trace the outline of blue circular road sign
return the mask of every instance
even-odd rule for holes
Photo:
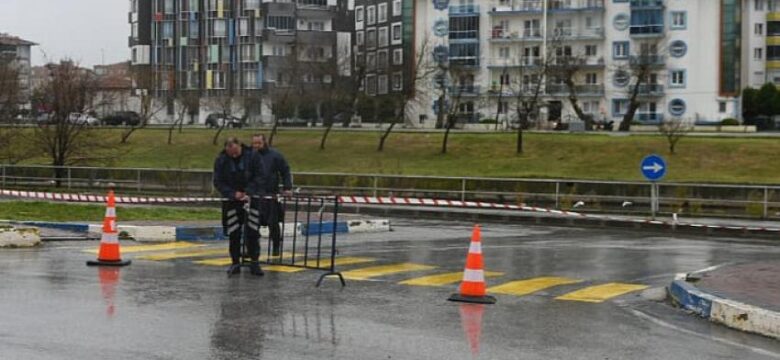
[[[664,159],[657,155],[653,154],[645,157],[641,162],[640,169],[643,175],[647,180],[651,181],[655,181],[659,180],[664,177],[667,171],[667,165]]]

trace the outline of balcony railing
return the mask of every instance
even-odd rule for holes
[[[599,84],[579,84],[574,87],[577,95],[582,96],[600,96],[604,94],[604,86]],[[565,96],[569,95],[570,91],[567,85],[563,84],[546,84],[546,93],[550,95],[561,95]]]
[[[646,36],[650,37],[655,36],[659,36],[663,35],[664,30],[664,26],[663,22],[658,24],[654,24],[632,25],[630,27],[630,35],[635,36]]]
[[[504,40],[508,41],[517,40],[541,40],[541,29],[524,29],[521,31],[511,31],[504,29],[497,28],[493,30],[491,36],[491,40]]]
[[[665,5],[663,5],[663,0],[631,0],[630,3],[631,8],[661,8]]]
[[[548,0],[548,4],[547,9],[552,12],[559,11],[599,10],[604,10],[604,0]],[[516,1],[510,4],[500,4],[491,11],[492,14],[533,12],[542,12],[544,8],[542,0],[522,0]]]
[[[665,64],[665,56],[661,55],[636,55],[634,56],[630,56],[629,60],[632,65],[649,65],[660,66]]]
[[[481,92],[481,87],[478,85],[457,85],[453,86],[450,86],[448,91],[449,91],[451,95],[456,96],[478,96]]]
[[[488,65],[490,67],[497,68],[510,67],[533,66],[542,66],[542,59],[539,57],[528,57],[526,58],[494,58],[489,60]]]
[[[638,87],[638,94],[645,96],[664,96],[664,86],[659,84],[643,84]]]
[[[501,5],[492,9],[491,13],[500,13],[523,12],[541,12],[543,9],[543,5],[541,0],[520,0],[522,1],[517,1],[513,4]]]
[[[477,15],[480,13],[480,9],[479,5],[468,4],[470,5],[455,5],[449,7],[449,15]]]
[[[548,5],[548,9],[551,11],[571,11],[589,9],[604,9],[604,0],[551,0]]]
[[[641,112],[636,112],[633,119],[641,123],[650,125],[653,124],[662,124],[664,115],[659,113]]]

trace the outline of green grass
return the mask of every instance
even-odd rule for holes
[[[88,221],[98,223],[102,221],[105,214],[105,206],[101,205],[70,204],[62,203],[34,202],[18,201],[0,202],[0,219],[9,220],[38,221]],[[158,207],[124,207],[120,205],[117,210],[117,215],[120,222],[139,220],[172,221],[197,220],[220,220],[220,211],[216,208],[210,209]]]
[[[525,154],[516,155],[514,151],[516,135],[512,133],[494,134],[452,133],[448,154],[440,155],[442,135],[435,133],[396,133],[391,135],[382,154],[376,151],[379,134],[372,132],[332,132],[325,151],[319,151],[320,131],[280,131],[275,144],[287,157],[295,171],[370,173],[420,175],[556,178],[607,180],[643,180],[638,168],[641,158],[650,153],[657,153],[666,157],[669,163],[668,181],[743,183],[777,183],[780,178],[780,140],[771,138],[686,137],[679,142],[676,155],[668,154],[666,138],[654,135],[614,136],[599,134],[525,134]],[[173,145],[167,145],[167,130],[148,129],[137,132],[126,145],[119,145],[119,130],[92,130],[91,135],[110,140],[114,159],[106,164],[122,167],[210,169],[220,146],[210,145],[214,131],[190,129],[174,134]],[[249,141],[252,130],[224,131],[222,138],[233,134]],[[28,162],[46,163],[47,159],[39,158]]]

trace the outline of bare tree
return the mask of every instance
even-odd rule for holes
[[[634,47],[640,50],[633,55],[629,56],[629,60],[627,64],[619,66],[614,76],[623,77],[628,78],[628,107],[619,126],[619,131],[629,131],[632,122],[638,109],[641,105],[640,98],[645,95],[655,92],[660,85],[656,84],[653,78],[657,76],[656,72],[663,63],[664,58],[661,52],[659,40],[648,40],[639,43]]]
[[[564,43],[562,37],[558,36],[551,41],[549,45],[551,50],[550,54],[555,56],[550,68],[550,78],[554,80],[552,86],[556,83],[563,83],[567,91],[567,97],[570,105],[579,119],[584,122],[586,130],[592,130],[594,126],[594,120],[592,115],[584,112],[579,102],[579,92],[582,87],[579,83],[582,76],[582,72],[587,65],[588,57],[583,53],[575,53],[570,45]]]
[[[19,79],[20,74],[17,66],[15,65],[13,57],[5,56],[0,55],[0,120],[11,120],[15,115],[23,98],[23,94]]]
[[[208,99],[208,107],[216,110],[219,115],[219,119],[217,122],[217,129],[212,140],[212,145],[217,145],[221,134],[227,126],[231,125],[232,121],[234,107],[241,105],[242,98],[228,95],[223,95],[221,96],[213,96]],[[246,107],[240,106],[243,109]]]
[[[444,120],[445,131],[442,144],[441,153],[446,155],[448,148],[448,142],[451,131],[457,124],[459,120],[464,117],[474,115],[461,111],[461,104],[464,94],[468,92],[468,88],[473,86],[473,82],[469,83],[463,80],[473,74],[470,70],[459,64],[440,64],[440,73],[443,81],[439,83],[440,93],[438,108],[438,117]],[[454,85],[448,95],[447,79],[450,79]]]
[[[199,99],[197,93],[181,93],[176,96],[176,102],[178,106],[176,117],[170,125],[168,129],[168,137],[167,141],[168,145],[172,145],[172,137],[174,129],[178,126],[180,134],[181,133],[184,120],[187,115],[193,116],[192,115],[197,112],[199,104]]]
[[[319,91],[320,113],[325,128],[320,143],[320,150],[325,150],[327,140],[332,128],[337,121],[341,121],[346,127],[357,111],[358,102],[360,98],[360,89],[365,77],[365,67],[363,62],[357,63],[353,72],[351,68],[352,64],[350,53],[347,49],[338,49],[336,59],[314,64],[312,71],[312,78],[317,79],[329,78],[331,82],[324,82],[320,85],[316,85]],[[318,59],[309,59],[315,61]]]
[[[69,115],[73,113],[84,113],[89,108],[95,95],[97,86],[93,75],[87,70],[81,68],[71,61],[62,61],[58,64],[52,64],[48,65],[50,73],[49,77],[41,87],[36,95],[38,105],[51,110],[51,118],[49,123],[39,125],[35,130],[33,139],[40,149],[46,153],[55,169],[55,177],[60,180],[64,175],[64,166],[101,159],[102,138],[97,136],[89,136],[86,131],[86,126],[84,122],[75,121]],[[57,186],[61,185],[58,179]]]
[[[680,118],[672,118],[662,122],[659,126],[659,131],[667,140],[670,154],[675,154],[676,146],[679,141],[689,133],[691,132],[693,128],[690,123]]]
[[[132,70],[132,75],[136,84],[141,87],[136,91],[139,99],[136,111],[139,115],[139,119],[138,123],[129,124],[130,126],[121,133],[120,144],[126,144],[130,138],[137,130],[145,128],[149,124],[150,120],[166,107],[168,104],[174,101],[173,97],[168,96],[164,98],[164,102],[155,101],[152,86],[152,76],[149,69],[139,69]]]
[[[379,139],[377,151],[383,152],[386,141],[394,129],[397,124],[402,123],[413,113],[420,104],[420,99],[417,95],[421,89],[429,84],[432,78],[439,69],[433,62],[432,51],[433,46],[430,39],[427,35],[419,44],[411,71],[405,85],[400,93],[392,95],[389,102],[393,107],[394,119],[383,132]]]

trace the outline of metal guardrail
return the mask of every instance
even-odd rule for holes
[[[574,209],[580,212],[613,213],[629,215],[645,215],[653,213],[652,184],[646,182],[543,179],[416,176],[373,174],[298,172],[294,174],[295,186],[310,193],[374,196],[427,197],[467,201],[481,201],[518,204],[567,210]],[[127,194],[199,196],[213,195],[211,170],[124,168],[62,167],[27,165],[0,165],[0,187],[6,189],[19,188],[52,189],[59,188],[74,191],[90,191],[103,186],[110,182],[116,184],[117,190]],[[689,216],[720,216],[759,219],[780,219],[780,185],[741,185],[686,183],[662,183],[657,183],[658,193],[656,208],[659,215],[676,213]]]

